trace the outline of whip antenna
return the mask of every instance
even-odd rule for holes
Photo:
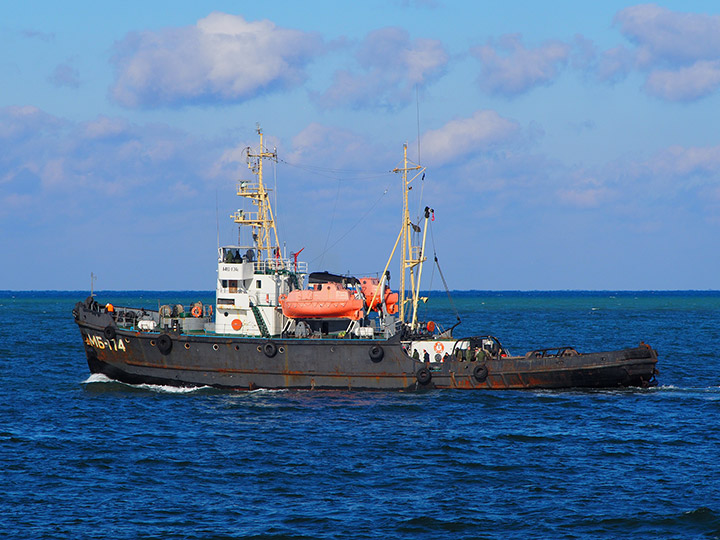
[[[417,130],[417,162],[421,164],[420,151],[420,123],[419,100],[419,91],[417,83],[416,85],[416,108]]]
[[[216,225],[217,245],[218,249],[220,248],[219,229],[219,218],[218,197],[218,190],[216,186]]]

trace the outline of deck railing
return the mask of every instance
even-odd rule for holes
[[[300,261],[296,262],[292,259],[277,258],[261,261],[254,261],[256,273],[270,274],[276,271],[285,271],[299,273],[308,273],[308,263]]]

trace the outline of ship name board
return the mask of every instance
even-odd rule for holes
[[[85,342],[88,346],[103,350],[107,348],[111,351],[116,351],[127,352],[122,338],[118,337],[117,339],[104,339],[100,336],[87,334],[85,337]]]

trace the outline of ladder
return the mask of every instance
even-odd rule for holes
[[[261,333],[262,337],[270,337],[270,335],[266,324],[259,309],[256,305],[252,305],[252,310],[256,321]]]

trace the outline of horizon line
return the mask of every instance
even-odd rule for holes
[[[525,293],[540,292],[614,292],[629,293],[652,292],[707,292],[709,293],[720,292],[720,289],[452,289],[448,292],[489,292],[493,293],[512,292],[521,292]],[[94,295],[102,293],[148,292],[155,293],[187,293],[191,292],[214,293],[215,289],[102,289],[93,292]],[[11,293],[45,293],[56,292],[85,294],[91,292],[80,289],[0,289],[0,294]],[[421,290],[421,293],[446,293],[447,291],[440,289],[431,289],[427,290]]]

